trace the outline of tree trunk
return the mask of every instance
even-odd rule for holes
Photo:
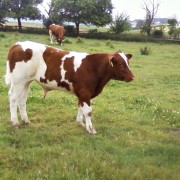
[[[20,31],[22,30],[21,18],[19,17],[17,18],[18,22],[18,26]]]
[[[77,36],[79,36],[79,22],[77,22],[75,23],[76,27]]]
[[[151,27],[149,25],[147,28],[147,35],[150,36],[151,34]]]

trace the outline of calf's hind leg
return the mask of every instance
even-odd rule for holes
[[[51,31],[52,30],[49,30],[50,42],[52,45],[53,43],[53,35]]]
[[[19,125],[17,113],[17,107],[19,106],[20,111],[21,113],[21,117],[25,118],[24,119],[24,121],[28,122],[28,120],[26,110],[26,105],[25,105],[26,103],[27,95],[29,87],[30,86],[24,85],[20,85],[18,84],[14,85],[12,84],[8,94],[9,95],[10,107],[11,118],[11,122],[13,126],[18,127]]]
[[[28,95],[29,88],[29,84],[27,84],[24,88],[24,90],[21,95],[19,99],[19,101],[18,105],[22,121],[27,124],[31,123],[30,122],[28,119],[26,108],[27,95]]]

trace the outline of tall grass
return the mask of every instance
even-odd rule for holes
[[[89,135],[83,128],[78,127],[75,121],[77,110],[77,98],[71,94],[65,92],[51,91],[44,100],[42,90],[36,83],[32,83],[27,104],[28,114],[31,121],[31,126],[23,126],[19,129],[12,128],[10,124],[9,104],[7,94],[8,88],[4,83],[5,64],[8,50],[12,43],[17,41],[28,40],[49,44],[49,37],[44,35],[37,35],[13,33],[3,33],[4,35],[0,32],[0,42],[1,46],[0,53],[0,95],[1,102],[0,111],[0,179],[91,179],[170,179],[175,180],[180,179],[180,141],[179,137],[180,133],[180,111],[179,107],[180,101],[180,74],[179,70],[180,64],[179,58],[180,56],[179,45],[152,43],[143,43],[114,41],[110,41],[113,48],[107,45],[107,41],[99,40],[82,39],[83,43],[77,43],[77,38],[72,38],[66,37],[71,43],[64,43],[62,49],[77,51],[83,51],[91,53],[102,52],[114,52],[121,49],[126,53],[132,53],[133,57],[130,63],[131,68],[135,75],[135,80],[131,83],[112,81],[106,86],[102,94],[93,100],[93,109],[92,120],[98,134],[94,136]],[[139,49],[145,46],[151,47],[152,53],[148,56],[144,56],[140,55]]]

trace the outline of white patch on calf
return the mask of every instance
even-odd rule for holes
[[[70,90],[73,91],[73,88],[72,83],[65,79],[65,75],[66,71],[64,68],[64,61],[62,61],[62,63],[60,67],[61,71],[61,82],[67,82],[65,83],[69,84]]]
[[[64,68],[64,61],[62,61],[62,63],[60,67],[61,71],[61,81],[66,81],[65,78],[65,74],[66,72]]]
[[[35,79],[41,86],[46,88],[49,89],[58,89],[58,86],[56,81],[55,80],[51,81],[47,80],[47,83],[42,83],[40,82],[40,78],[46,79],[45,77],[46,69],[47,71],[47,66],[43,58],[43,54],[47,47],[44,45],[39,43],[29,42],[31,41],[27,41],[25,42],[21,42],[15,43],[20,45],[24,51],[27,49],[31,49],[32,51],[32,56],[30,61],[24,62],[18,62],[16,63],[16,67],[13,72],[13,78],[14,76],[16,80],[21,78],[22,77],[18,77],[18,74],[23,77],[23,78],[22,82],[23,80],[30,81]],[[25,79],[24,77],[28,77],[28,79]],[[21,75],[24,74],[24,76]],[[21,69],[20,71],[18,70]]]
[[[46,50],[46,46],[42,44],[29,41],[24,41],[26,42],[17,42],[16,45],[20,45],[24,52],[25,51],[28,49],[31,49],[32,51],[32,55],[31,59],[26,62],[22,61],[20,62],[16,62],[16,65],[12,73],[13,74],[12,78],[14,79],[13,82],[14,83],[21,82],[25,81],[28,82],[34,79],[39,75],[39,77],[43,76],[44,77],[45,72],[47,68],[42,56],[43,56],[44,51]],[[37,80],[39,80],[38,78]]]
[[[83,114],[89,116],[88,114],[92,111],[92,108],[90,106],[89,107],[87,103],[83,102],[83,105],[81,109],[82,109]]]
[[[35,43],[30,41],[26,41],[24,42],[17,42],[16,44],[21,46],[24,51],[27,49],[32,49],[33,51],[33,53],[38,50],[38,56],[41,52],[42,53],[45,51],[46,47],[45,45],[39,43]]]
[[[23,82],[30,82],[30,81],[34,80],[34,78],[36,74],[37,70],[36,68],[32,68],[33,63],[31,62],[32,58],[31,60],[27,62],[21,61],[23,62],[16,62],[16,66],[12,73],[13,84],[14,82],[15,84],[18,83],[22,82],[21,84],[23,84]]]
[[[128,60],[126,56],[122,51],[121,53],[118,54],[124,59],[124,60],[127,66],[128,67],[129,67],[128,62]]]
[[[43,58],[43,54],[47,47],[44,45],[39,43],[35,43],[30,41],[27,41],[23,42],[17,42],[16,44],[21,46],[21,48],[25,51],[27,49],[31,49],[32,51],[32,56],[30,61],[24,62],[17,62],[16,65],[20,64],[18,69],[16,66],[15,71],[17,68],[17,73],[19,72],[22,76],[22,70],[24,70],[24,77],[26,77],[26,76],[33,79],[34,77],[38,82],[40,78],[40,77],[45,78],[45,74],[47,67],[45,63]],[[20,66],[23,66],[24,63],[24,69]],[[20,68],[20,72],[19,70]]]
[[[70,53],[66,55],[61,59],[64,60],[67,58],[75,57],[74,58],[74,71],[76,72],[78,68],[79,68],[81,64],[83,59],[89,54],[86,53],[74,52],[70,52]]]

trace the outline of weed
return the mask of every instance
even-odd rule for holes
[[[76,43],[80,44],[84,44],[84,41],[81,39],[83,38],[77,37],[77,39]]]
[[[152,49],[146,46],[144,48],[140,48],[140,51],[141,55],[150,55],[152,51],[150,50]]]
[[[106,42],[106,46],[107,46],[113,49],[115,48],[110,40],[109,40],[107,41]]]
[[[106,46],[111,46],[112,44],[113,43],[109,40],[107,41],[106,42]]]

